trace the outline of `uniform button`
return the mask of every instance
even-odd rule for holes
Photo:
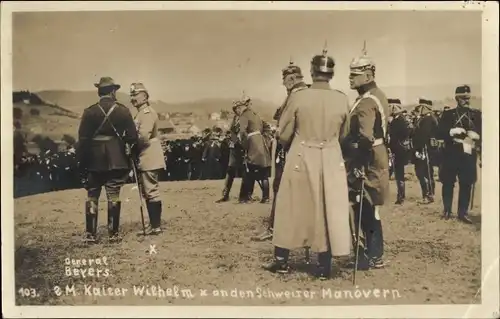
[[[295,169],[298,170],[299,168],[298,164],[297,166],[296,164]]]
[[[302,156],[302,154],[300,153],[296,154],[299,156]]]
[[[301,143],[303,146],[305,144],[303,140]]]
[[[324,146],[324,143],[322,142],[321,141],[320,146]]]

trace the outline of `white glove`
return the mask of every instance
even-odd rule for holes
[[[475,133],[477,132],[471,131],[467,131],[467,133],[468,137],[472,139],[473,140],[479,140],[480,138],[479,134]]]
[[[130,176],[132,178],[134,175],[134,173],[132,169],[129,174],[129,178]]]
[[[461,134],[465,134],[466,132],[466,130],[462,128],[456,127],[458,128],[454,128],[450,129],[450,136],[460,135]]]

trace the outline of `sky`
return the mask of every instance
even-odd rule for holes
[[[346,92],[351,97],[356,95],[348,86],[349,62],[360,53],[366,39],[368,55],[375,61],[377,68],[376,80],[379,86],[386,89],[388,95],[410,102],[422,96],[433,99],[438,99],[453,95],[456,86],[467,83],[477,92],[481,88],[481,17],[479,12],[438,11],[170,11],[124,11],[120,12],[23,12],[13,14],[13,86],[15,90],[95,90],[93,84],[102,76],[112,76],[127,94],[131,82],[142,81],[149,90],[152,99],[168,102],[180,102],[206,98],[236,98],[244,91],[250,96],[279,104],[285,97],[280,70],[288,64],[290,57],[302,68],[306,82],[310,82],[309,64],[313,55],[320,54],[326,41],[329,54],[336,60],[335,76],[331,86]]]

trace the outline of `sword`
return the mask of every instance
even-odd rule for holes
[[[359,240],[360,242],[361,224],[363,207],[364,187],[365,182],[364,173],[361,176],[362,179],[361,184],[360,202],[359,215],[359,219],[357,227],[356,240],[356,250],[355,265],[353,273],[353,284],[355,287],[356,283],[356,276],[358,268],[359,258],[359,249],[360,247]]]
[[[145,224],[143,208],[144,205],[142,195],[142,190],[141,186],[137,172],[136,164],[135,164],[134,160],[131,159],[131,161],[134,177],[138,191],[139,194],[140,204],[141,202],[140,207],[141,219],[143,231],[143,235],[146,236]]]
[[[428,149],[427,150],[427,145],[425,145],[424,148],[425,155],[426,159],[428,174],[428,183],[429,189],[432,195],[434,194],[434,191],[432,185],[432,181],[434,177],[432,176],[431,175],[431,169],[430,165]]]

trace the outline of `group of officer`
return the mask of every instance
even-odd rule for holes
[[[387,98],[375,82],[375,63],[365,53],[353,59],[350,66],[350,86],[359,94],[353,106],[349,105],[343,92],[330,88],[328,82],[333,78],[335,62],[324,50],[322,55],[315,55],[311,62],[311,75],[313,84],[304,84],[301,69],[292,62],[282,70],[283,82],[288,96],[273,118],[278,122],[277,143],[274,154],[275,176],[273,183],[273,203],[265,232],[251,239],[260,241],[273,239],[275,259],[263,267],[271,272],[289,273],[288,258],[290,249],[306,248],[307,259],[309,248],[319,253],[315,275],[322,279],[330,277],[332,256],[350,255],[352,243],[355,248],[355,258],[348,266],[360,270],[377,269],[385,266],[383,259],[384,245],[381,218],[388,200],[390,175],[394,172],[397,185],[397,204],[403,204],[405,199],[404,167],[413,161],[422,192],[423,204],[434,202],[435,190],[434,167],[438,165],[444,209],[443,217],[448,220],[452,214],[453,191],[457,176],[459,180],[458,219],[466,223],[472,223],[468,216],[468,210],[477,176],[476,163],[480,154],[481,132],[481,111],[470,107],[471,90],[468,85],[458,86],[455,92],[457,108],[446,107],[441,113],[433,110],[432,100],[420,99],[418,105],[410,114],[403,109],[399,99]]]
[[[252,239],[257,240],[273,239],[274,261],[262,266],[271,272],[288,273],[290,269],[288,262],[290,250],[304,247],[318,253],[316,276],[322,280],[331,277],[332,256],[349,256],[354,246],[355,258],[348,266],[360,271],[384,267],[384,244],[381,218],[388,201],[390,173],[393,169],[397,183],[397,204],[405,201],[404,168],[411,158],[421,186],[424,204],[434,202],[435,189],[433,153],[440,150],[439,170],[445,217],[450,219],[455,181],[459,179],[458,217],[469,224],[468,209],[477,175],[476,162],[480,153],[481,131],[481,112],[469,107],[471,88],[466,85],[457,87],[455,94],[458,107],[444,110],[437,118],[432,109],[432,100],[420,99],[418,107],[410,115],[402,109],[400,99],[388,99],[375,82],[376,66],[366,52],[351,61],[349,77],[350,88],[357,91],[358,96],[352,106],[344,93],[329,86],[334,74],[335,60],[324,51],[312,58],[310,68],[312,84],[305,84],[301,69],[291,61],[281,72],[288,97],[274,115],[278,128],[274,133],[252,108],[252,100],[245,94],[233,104],[234,115],[227,140],[229,152],[224,188],[219,203],[227,201],[237,172],[244,171],[239,196],[239,203],[251,203],[254,184],[258,183],[262,191],[261,203],[270,202],[270,166],[276,166],[272,188],[274,193],[268,224],[264,233]],[[98,205],[102,187],[107,191],[108,240],[115,242],[120,240],[121,187],[132,177],[137,183],[148,212],[149,225],[145,235],[157,235],[161,233],[162,204],[158,182],[161,173],[167,166],[157,128],[158,116],[149,103],[149,95],[143,83],[133,83],[130,88],[130,99],[137,113],[133,116],[128,108],[116,101],[116,92],[122,87],[109,77],[102,77],[96,85],[100,101],[85,109],[80,123],[76,152],[77,166],[87,191],[85,207],[87,243],[97,243]],[[217,141],[222,142],[221,135],[192,143],[203,143],[202,161],[209,156],[217,158]]]
[[[448,219],[452,216],[453,189],[458,176],[459,182],[458,217],[460,221],[470,224],[472,222],[468,216],[468,212],[477,178],[477,164],[480,165],[481,145],[482,115],[481,111],[470,107],[471,90],[468,85],[463,85],[456,88],[455,95],[457,106],[452,109],[448,107],[438,114],[432,110],[432,101],[420,98],[417,107],[409,113],[403,109],[399,99],[389,99],[391,114],[389,126],[388,143],[392,157],[391,168],[394,173],[397,186],[397,197],[396,204],[403,204],[405,200],[405,166],[410,163],[414,164],[415,172],[420,184],[423,199],[420,203],[425,204],[434,202],[435,191],[434,168],[439,168],[438,178],[442,184],[442,197],[444,209],[443,218]]]

